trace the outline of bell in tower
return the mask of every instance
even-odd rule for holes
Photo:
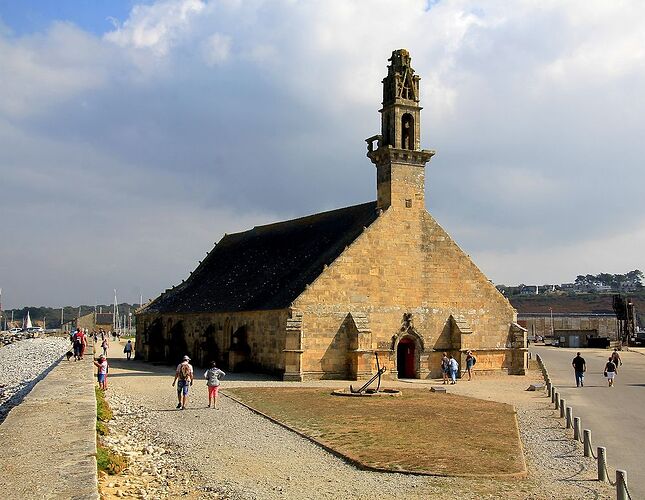
[[[420,120],[419,77],[411,66],[411,57],[406,49],[394,50],[389,60],[388,73],[383,80],[383,100],[381,112],[381,134],[367,139],[368,145],[367,155],[377,168],[377,200],[379,208],[384,209],[394,206],[408,208],[424,208],[424,175],[425,165],[433,155],[434,151],[422,150],[420,144]]]

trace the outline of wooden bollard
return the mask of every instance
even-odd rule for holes
[[[616,470],[616,496],[617,500],[629,500],[627,489],[627,472],[623,470]]]
[[[598,481],[605,482],[609,479],[608,478],[606,472],[606,447],[597,447],[597,453]]]
[[[574,417],[573,422],[574,440],[579,441],[581,440],[581,421],[580,417]]]
[[[587,457],[591,457],[592,455],[591,431],[592,430],[586,429],[584,429],[583,434],[584,456]]]

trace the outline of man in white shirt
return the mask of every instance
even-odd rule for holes
[[[187,402],[189,387],[193,385],[193,366],[189,363],[190,359],[186,354],[181,362],[177,367],[174,379],[172,384],[174,387],[177,382],[177,389],[178,403],[176,408],[183,410]]]

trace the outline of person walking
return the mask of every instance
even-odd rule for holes
[[[125,346],[124,347],[124,351],[122,351],[126,354],[127,360],[130,360],[132,355],[133,347],[131,340],[128,340]]]
[[[83,359],[83,355],[85,350],[86,342],[86,338],[81,328],[77,328],[77,330],[73,337],[73,344],[74,356],[76,361]]]
[[[181,363],[177,367],[174,380],[172,384],[173,388],[177,383],[177,389],[178,403],[176,408],[179,409],[184,410],[188,399],[189,387],[193,385],[194,373],[193,368],[190,362],[189,356],[184,355]]]
[[[106,358],[104,355],[100,355],[98,361],[93,361],[93,364],[98,368],[97,372],[97,376],[99,387],[103,391],[107,390],[107,381],[108,363]]]
[[[618,351],[615,347],[610,358],[615,365],[616,367],[616,373],[618,368],[618,367],[622,365],[622,360]]]
[[[447,384],[449,381],[450,365],[448,356],[446,352],[444,352],[441,361],[441,368],[443,379],[443,384]]]
[[[456,384],[456,380],[458,371],[459,369],[459,365],[456,359],[451,355],[449,357],[449,365],[451,384]]]
[[[103,350],[103,354],[106,358],[108,354],[109,344],[108,337],[104,338],[101,344],[102,350]]]
[[[86,327],[83,331],[83,335],[81,351],[81,361],[83,358],[88,345],[88,331]]]
[[[604,375],[608,380],[608,387],[614,387],[614,381],[617,371],[615,363],[613,361],[613,356],[608,358],[608,361],[605,366]]]
[[[572,365],[574,369],[576,382],[577,387],[584,387],[584,373],[586,370],[586,364],[585,359],[581,357],[581,353],[578,351],[576,357],[573,358]]]
[[[220,378],[225,377],[225,372],[224,372],[216,367],[216,363],[214,360],[211,364],[211,368],[204,373],[204,378],[208,379],[207,380],[208,396],[208,407],[211,407],[211,399],[213,402],[213,408],[217,410],[218,396],[218,392],[220,384]]]
[[[476,359],[472,352],[471,350],[467,351],[466,362],[466,368],[468,375],[468,381],[472,380],[473,373],[472,372],[474,366],[476,362]]]

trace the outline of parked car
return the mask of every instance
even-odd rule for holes
[[[18,328],[11,328],[9,331],[10,334],[16,334],[21,332],[22,331]]]
[[[630,337],[629,344],[633,346],[641,346],[645,345],[645,332],[639,332],[634,335],[634,336]]]

